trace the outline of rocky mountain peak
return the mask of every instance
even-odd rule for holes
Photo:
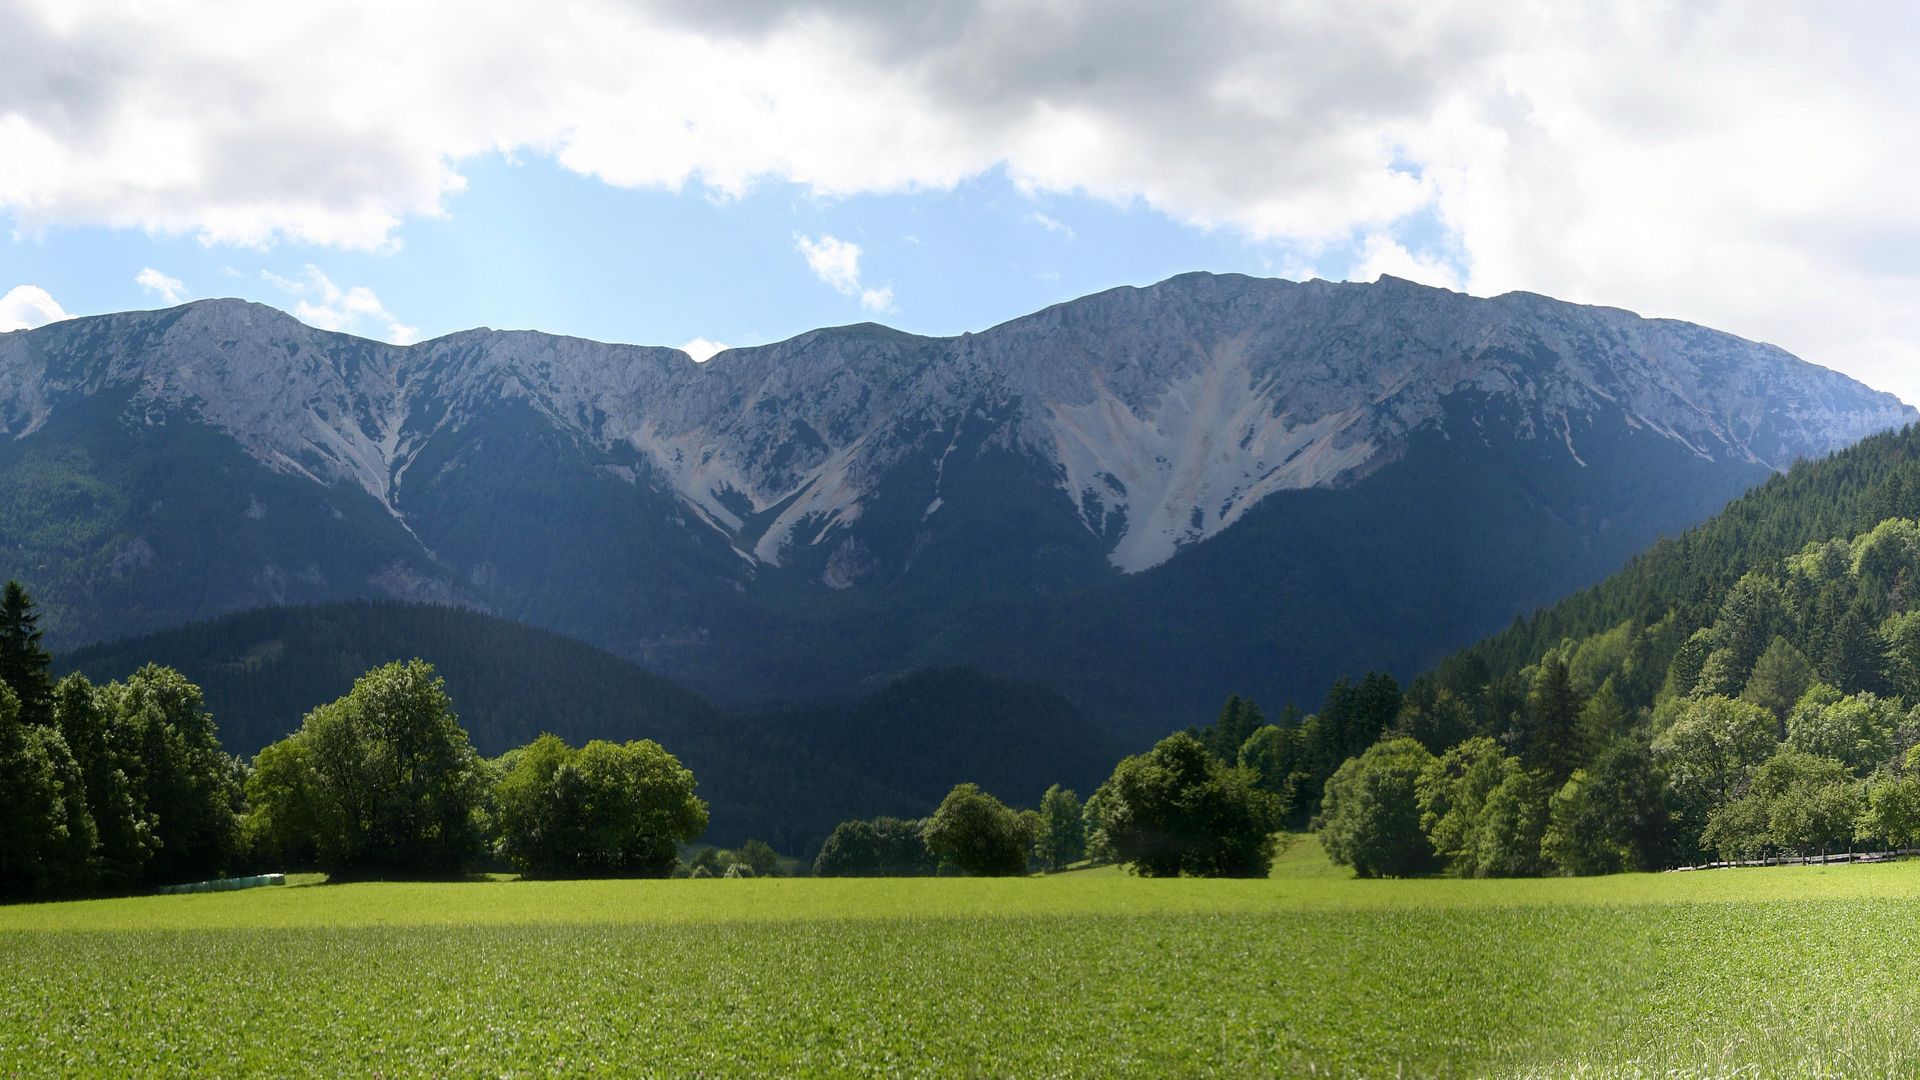
[[[322,481],[356,483],[404,520],[406,467],[431,439],[453,439],[500,400],[520,401],[584,444],[631,458],[754,561],[779,566],[794,547],[838,543],[886,480],[914,461],[938,457],[924,500],[938,508],[952,454],[1016,453],[1040,462],[1116,568],[1137,573],[1226,528],[1275,492],[1347,485],[1403,454],[1413,432],[1445,427],[1451,402],[1499,400],[1512,438],[1555,441],[1577,462],[1596,425],[1623,425],[1670,439],[1703,458],[1744,460],[1775,468],[1913,418],[1906,405],[1776,349],[1700,327],[1516,292],[1486,300],[1389,277],[1373,284],[1286,281],[1192,272],[1145,288],[1115,288],[956,338],[925,338],[869,322],[813,331],[773,345],[733,349],[701,365],[677,349],[609,344],[531,331],[468,330],[404,348],[313,329],[270,307],[237,300],[203,300],[168,310],[82,319],[0,339],[0,408],[15,437],[34,430],[64,398],[133,386],[136,402],[189,412],[229,433],[261,462]]]

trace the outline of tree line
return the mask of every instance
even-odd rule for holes
[[[1896,516],[1853,535],[1808,542],[1794,553],[1744,570],[1707,605],[1682,601],[1552,645],[1519,671],[1496,675],[1482,651],[1469,651],[1415,681],[1389,719],[1368,715],[1374,738],[1325,777],[1312,818],[1330,855],[1365,876],[1591,874],[1699,863],[1920,845],[1920,522]],[[1308,808],[1297,792],[1319,780],[1306,749],[1319,717],[1243,743],[1241,759],[1252,767],[1291,754],[1293,780],[1280,782],[1299,812]]]
[[[308,712],[299,729],[246,762],[223,751],[198,689],[173,669],[148,664],[123,680],[96,687],[78,673],[53,682],[31,599],[17,582],[0,594],[0,896],[29,897],[132,890],[220,876],[245,866],[322,870],[334,878],[394,876],[458,877],[497,860],[529,876],[665,876],[679,867],[679,845],[702,834],[709,817],[692,773],[658,743],[592,741],[576,748],[549,734],[490,760],[477,754],[437,674],[423,661],[387,664],[361,676],[344,697]],[[750,841],[741,864],[766,860]]]
[[[1076,792],[1053,784],[1041,797],[1038,809],[1015,810],[970,782],[955,786],[928,818],[912,821],[888,817],[842,822],[825,841],[813,866],[815,876],[915,876],[952,871],[981,876],[1004,876],[1062,869],[1079,862],[1119,863],[1143,876],[1259,877],[1268,874],[1282,817],[1281,802],[1260,786],[1256,773],[1207,748],[1198,732],[1178,732],[1145,753],[1125,758],[1083,804]],[[1236,698],[1228,712],[1242,708]]]

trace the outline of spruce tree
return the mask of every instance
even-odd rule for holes
[[[12,690],[19,703],[19,716],[22,723],[44,726],[52,725],[52,685],[50,671],[52,658],[40,645],[42,634],[37,625],[39,615],[31,597],[18,581],[9,581],[0,595],[0,681]]]
[[[1214,723],[1196,734],[1208,751],[1224,765],[1232,766],[1237,763],[1240,748],[1252,733],[1265,725],[1265,720],[1258,706],[1250,700],[1232,694],[1228,699],[1221,713]]]
[[[1537,671],[1526,703],[1526,723],[1521,756],[1527,767],[1545,774],[1556,790],[1578,765],[1581,751],[1579,725],[1582,702],[1572,683],[1567,664],[1556,656],[1543,662]]]
[[[1881,618],[1869,598],[1863,596],[1848,608],[1832,631],[1820,671],[1825,681],[1848,693],[1872,692],[1883,693],[1887,690],[1885,677],[1886,659],[1883,642],[1879,633]]]

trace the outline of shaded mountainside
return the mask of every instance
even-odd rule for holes
[[[358,675],[387,661],[419,657],[434,663],[479,751],[491,757],[549,731],[577,746],[590,739],[655,739],[695,771],[712,810],[711,839],[727,844],[758,835],[790,851],[806,851],[842,820],[885,813],[911,817],[927,813],[955,782],[974,781],[1017,804],[1036,804],[1046,786],[1057,781],[1091,791],[1123,750],[1051,690],[959,669],[918,672],[853,702],[742,714],[724,711],[699,695],[603,650],[484,614],[438,606],[380,602],[254,610],[61,655],[59,665],[99,681],[120,678],[148,661],[174,666],[202,687],[226,749],[247,756],[296,729],[307,710],[343,695]]]
[[[1566,641],[1578,641],[1601,635],[1623,623],[1650,624],[1671,610],[1678,618],[1680,638],[1710,623],[1732,587],[1750,570],[1774,571],[1782,560],[1816,542],[1858,536],[1890,517],[1920,518],[1920,425],[1867,438],[1857,445],[1820,460],[1804,462],[1739,499],[1704,524],[1656,544],[1606,580],[1537,611],[1449,659],[1448,664],[1482,667],[1494,676],[1516,673]]]
[[[868,324],[823,330],[696,364],[680,351],[479,329],[403,348],[311,329],[270,308],[230,300],[78,320],[0,337],[0,571],[32,585],[59,645],[145,632],[254,607],[382,597],[465,605],[587,641],[684,682],[729,707],[867,693],[922,667],[973,666],[1059,687],[1100,726],[1142,737],[1206,717],[1225,687],[1273,700],[1309,697],[1339,672],[1370,666],[1407,673],[1615,569],[1654,540],[1697,523],[1776,470],[1913,418],[1896,400],[1773,348],[1691,325],[1518,294],[1483,300],[1390,279],[1364,286],[1190,274],[1145,289],[1117,288],[960,338],[924,338]]]

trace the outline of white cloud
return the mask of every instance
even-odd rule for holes
[[[824,233],[818,239],[797,234],[794,239],[795,248],[803,255],[811,271],[823,282],[844,295],[858,298],[862,307],[868,311],[883,312],[894,310],[893,291],[890,285],[871,287],[863,285],[859,266],[862,253],[860,245]]]
[[[1070,240],[1076,235],[1071,227],[1044,213],[1038,211],[1034,211],[1025,215],[1025,220],[1038,226],[1047,231],[1063,235]]]
[[[680,346],[681,351],[686,352],[696,363],[704,363],[715,355],[730,348],[727,344],[707,339],[703,337],[697,337]]]
[[[149,267],[141,270],[134,279],[140,287],[154,294],[167,305],[178,305],[190,294],[182,281],[153,268]]]
[[[418,340],[418,328],[404,324],[388,310],[371,289],[364,286],[341,288],[316,266],[308,264],[299,279],[288,278],[268,271],[262,271],[262,278],[297,299],[292,314],[303,322],[320,329],[381,338],[395,345],[408,345]]]
[[[860,290],[859,262],[862,251],[859,245],[828,235],[822,235],[818,239],[796,234],[794,242],[796,248],[804,257],[810,270],[823,282],[840,292],[851,295]]]
[[[1920,167],[1920,10],[1896,0],[1702,5],[1670,0],[1513,5],[1467,0],[1361,0],[1341,5],[1133,0],[962,0],[936,5],[807,0],[787,4],[596,0],[550,6],[532,35],[519,5],[452,0],[330,0],[302,5],[153,4],[132,11],[110,0],[18,0],[0,7],[0,204],[24,234],[62,223],[111,224],[253,246],[282,239],[379,250],[410,216],[442,214],[476,155],[550,156],[567,169],[621,186],[696,190],[723,199],[770,179],[828,196],[943,188],[998,167],[1029,192],[1147,205],[1186,223],[1284,243],[1308,263],[1355,245],[1388,262],[1400,257],[1374,244],[1413,217],[1441,223],[1447,259],[1476,293],[1520,287],[1711,323],[1772,341],[1920,399],[1920,203],[1909,192]],[[1404,249],[1408,260],[1438,270],[1434,251]]]
[[[32,285],[21,285],[13,288],[0,298],[0,332],[35,328],[72,317],[53,298],[44,288]]]
[[[1384,274],[1424,284],[1456,290],[1462,289],[1463,285],[1459,272],[1440,258],[1419,256],[1390,238],[1378,234],[1368,237],[1354,265],[1343,277],[1352,281],[1374,281]]]

